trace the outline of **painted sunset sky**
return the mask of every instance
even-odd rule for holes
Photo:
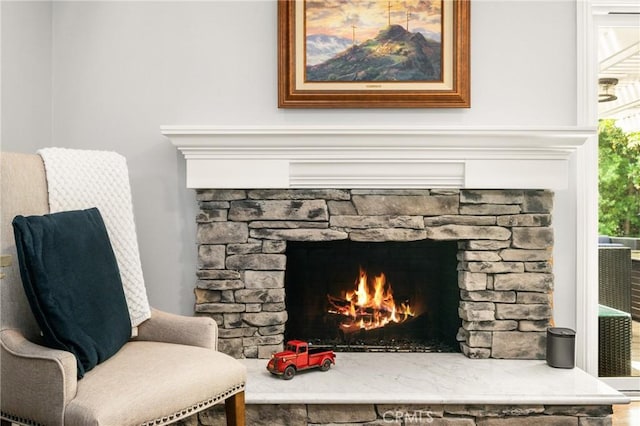
[[[352,40],[354,27],[356,43],[360,43],[375,37],[381,29],[386,28],[389,22],[389,6],[390,6],[391,25],[400,25],[406,29],[407,17],[407,12],[410,12],[409,27],[410,32],[420,32],[427,38],[440,41],[441,29],[441,0],[339,0],[306,0],[305,4],[306,24],[306,35],[330,35]]]

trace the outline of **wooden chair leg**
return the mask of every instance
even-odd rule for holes
[[[244,390],[230,397],[225,400],[225,407],[227,426],[245,426],[245,397]]]

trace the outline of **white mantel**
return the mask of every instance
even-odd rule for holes
[[[187,163],[187,188],[399,188],[514,188],[565,189],[569,184],[568,158],[595,133],[595,129],[565,128],[539,129],[523,128],[505,128],[357,127],[283,127],[163,126],[162,131],[185,156]]]

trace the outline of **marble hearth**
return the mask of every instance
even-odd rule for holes
[[[383,404],[481,404],[504,405],[536,404],[549,405],[601,405],[621,402],[619,393],[578,369],[559,369],[548,367],[545,361],[509,360],[471,360],[460,354],[448,353],[418,354],[376,353],[338,353],[335,366],[327,372],[313,371],[302,372],[290,381],[275,379],[265,368],[266,363],[262,360],[243,360],[251,376],[257,378],[248,384],[247,390],[252,404],[283,404],[308,403],[329,404],[361,404],[373,401]]]
[[[415,354],[339,353],[334,368],[326,372],[310,371],[298,374],[292,381],[286,381],[272,377],[266,370],[264,360],[244,359],[250,379],[246,387],[247,423],[253,426],[294,426],[347,424],[352,425],[402,426],[419,425],[458,426],[611,426],[611,404],[628,403],[628,398],[579,369],[554,369],[542,361],[485,359],[475,361],[460,354]],[[202,425],[224,424],[222,409],[215,408],[200,414],[199,420]]]

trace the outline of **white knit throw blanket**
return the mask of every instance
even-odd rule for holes
[[[48,187],[50,212],[56,212],[97,207],[102,214],[118,264],[130,315],[132,327],[136,327],[151,316],[142,270],[133,213],[133,209],[127,164],[124,157],[114,152],[53,148],[46,148],[38,151],[44,162]]]

